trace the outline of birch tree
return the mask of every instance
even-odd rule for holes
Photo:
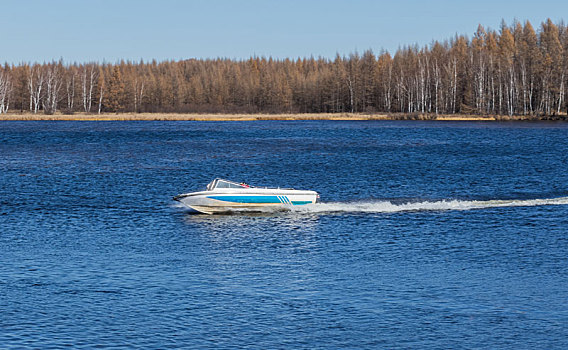
[[[65,83],[66,87],[67,105],[67,111],[71,114],[74,110],[75,95],[76,87],[75,89],[76,74],[77,76],[75,67],[70,67],[66,76]]]
[[[97,68],[94,63],[82,65],[81,74],[81,94],[83,109],[86,113],[90,113],[92,107],[93,101],[93,97],[95,93],[95,87],[97,80],[98,76],[98,72]]]
[[[96,113],[101,114],[103,107],[103,101],[105,93],[105,80],[104,76],[103,69],[102,67],[99,68],[97,85],[98,99],[98,109]]]
[[[44,68],[38,64],[33,64],[35,65],[29,67],[28,85],[30,100],[29,108],[34,114],[37,113],[39,109],[42,104],[44,83],[45,79]]]
[[[144,95],[145,82],[144,78],[138,79],[140,78],[136,78],[133,87],[134,88],[133,95],[134,111],[135,113],[139,112],[140,106],[142,103]]]
[[[8,72],[4,71],[0,71],[0,114],[4,113],[4,114],[8,112],[9,108],[12,85]]]
[[[550,115],[555,106],[555,95],[559,95],[560,88],[563,82],[562,72],[558,68],[562,66],[562,47],[559,38],[559,31],[557,26],[549,19],[541,25],[540,41],[540,45],[542,53],[542,60],[541,62],[543,71],[541,75],[542,87],[541,101],[540,106],[544,113]]]
[[[502,30],[499,43],[501,58],[501,62],[503,69],[503,83],[504,85],[503,90],[505,94],[508,115],[512,116],[514,112],[514,96],[515,82],[514,61],[515,45],[514,38],[510,31],[506,26]]]
[[[57,105],[59,101],[59,95],[61,87],[61,75],[60,68],[59,64],[53,63],[46,67],[45,80],[45,97],[43,100],[43,109],[45,114],[54,114],[57,110]]]
[[[477,112],[482,113],[485,109],[485,95],[486,73],[486,50],[485,46],[486,40],[486,31],[480,23],[472,41],[472,62],[474,73],[474,79],[475,103]]]

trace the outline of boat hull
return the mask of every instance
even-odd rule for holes
[[[210,214],[237,211],[270,211],[291,209],[291,207],[316,203],[318,196],[317,192],[313,191],[285,190],[281,190],[276,192],[262,191],[255,193],[248,191],[245,193],[225,192],[209,191],[190,193],[178,196],[174,198],[188,207],[201,213]]]

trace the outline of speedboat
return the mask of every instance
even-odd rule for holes
[[[297,190],[290,188],[277,188],[257,187],[251,186],[245,183],[240,183],[216,178],[208,184],[205,191],[195,192],[177,195],[173,199],[198,212],[206,214],[211,214],[243,210],[248,211],[286,210],[294,206],[316,203],[319,199],[319,195],[317,192],[308,190]]]

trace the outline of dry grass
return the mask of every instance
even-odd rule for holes
[[[359,120],[382,119],[388,119],[386,115],[338,114],[192,114],[162,113],[140,113],[96,114],[56,114],[52,115],[25,113],[14,113],[12,114],[0,114],[0,120],[62,120],[85,121],[103,121],[150,120],[169,120],[174,121],[178,120],[203,121],[241,121],[264,120]]]
[[[412,113],[376,114],[355,113],[289,114],[202,114],[148,113],[90,114],[79,113],[70,115],[68,114],[56,114],[52,115],[25,113],[13,113],[9,114],[0,114],[0,120],[42,120],[55,121],[60,120],[83,121],[128,121],[132,120],[147,121],[153,121],[157,120],[166,121],[242,121],[265,120],[427,120],[450,121],[477,121],[530,120],[567,120],[565,115],[554,117],[516,116],[487,116],[454,114],[448,115],[443,115]]]

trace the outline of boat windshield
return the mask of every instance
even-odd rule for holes
[[[207,190],[210,191],[216,188],[246,188],[251,187],[248,185],[243,183],[239,184],[234,182],[229,181],[220,179],[216,179],[207,185]]]

